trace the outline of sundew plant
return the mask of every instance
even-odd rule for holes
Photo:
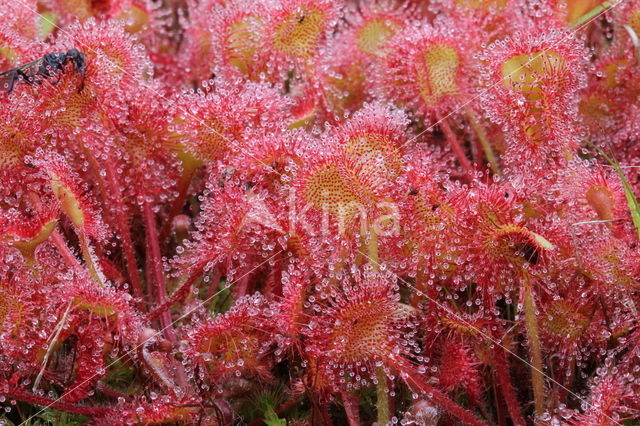
[[[0,425],[463,425],[640,425],[640,0],[0,0]]]

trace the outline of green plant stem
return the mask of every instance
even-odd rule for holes
[[[618,2],[614,1],[606,1],[578,18],[570,24],[574,29],[581,26],[601,13],[614,6]]]
[[[535,303],[530,281],[529,276],[525,277],[524,300],[524,307],[525,321],[531,356],[531,366],[532,384],[534,396],[535,412],[536,416],[542,415],[545,410],[545,400],[544,379],[541,350],[541,346],[538,329]]]
[[[376,391],[377,402],[376,406],[377,410],[377,422],[378,426],[384,426],[388,424],[390,420],[388,385],[388,378],[382,366],[376,368],[376,376],[377,380]]]
[[[496,175],[501,175],[501,170],[500,170],[497,158],[492,148],[484,128],[478,121],[475,113],[472,108],[467,105],[465,111],[468,120],[477,137],[481,144],[483,151],[491,169]]]

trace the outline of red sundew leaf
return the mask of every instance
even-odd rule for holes
[[[71,302],[72,310],[72,318],[80,321],[90,319],[100,319],[104,332],[111,332],[118,335],[123,344],[135,342],[142,329],[142,324],[139,314],[131,305],[131,297],[128,293],[111,288],[101,287],[89,279],[77,279],[71,282],[63,281],[58,292],[60,298]]]
[[[69,218],[78,230],[99,241],[104,241],[107,236],[107,231],[100,214],[96,207],[95,201],[88,191],[86,186],[63,158],[57,154],[49,153],[38,159],[37,163],[49,176],[52,191],[58,199],[61,209]]]
[[[276,301],[273,311],[274,317],[275,330],[277,330],[276,338],[278,345],[278,350],[274,353],[278,357],[285,357],[289,352],[298,353],[303,353],[302,332],[309,315],[305,312],[308,308],[307,295],[309,291],[312,279],[309,277],[305,276],[306,272],[302,267],[289,273],[284,272],[282,275],[282,297]]]
[[[590,393],[588,399],[584,402],[583,412],[570,412],[565,414],[564,418],[569,418],[569,424],[577,426],[582,424],[599,425],[611,424],[612,420],[619,421],[627,418],[631,419],[637,417],[640,411],[640,402],[638,399],[638,388],[637,383],[632,382],[633,374],[619,374],[615,374],[607,373],[595,378],[590,387]]]
[[[287,191],[296,166],[303,166],[307,158],[313,155],[314,151],[311,147],[313,143],[313,137],[306,132],[299,130],[294,130],[286,132],[282,131],[247,137],[246,140],[232,141],[234,155],[230,156],[228,163],[237,170],[239,174],[254,185],[268,190],[274,198],[281,195],[282,191]]]
[[[38,210],[29,211],[29,214],[20,214],[17,210],[13,210],[8,214],[0,219],[0,233],[4,242],[9,244],[19,250],[26,259],[33,256],[37,247],[47,240],[57,225],[59,214],[59,208],[51,203]]]
[[[268,361],[265,356],[272,342],[269,331],[269,322],[272,314],[266,300],[260,294],[239,299],[229,311],[214,318],[196,325],[187,333],[185,355],[206,374],[211,382],[220,387],[225,387],[225,380],[235,376],[239,378],[242,374],[264,379],[270,377]]]
[[[397,262],[406,262],[408,270],[414,273],[429,274],[435,273],[441,278],[453,275],[458,269],[463,249],[461,236],[457,230],[463,218],[461,205],[462,191],[458,188],[452,188],[448,191],[441,189],[439,180],[435,179],[431,181],[425,177],[408,183],[409,188],[400,205],[400,224],[402,231],[403,244],[400,252],[396,254]],[[419,280],[418,284],[421,288],[426,284]]]
[[[370,206],[375,198],[372,188],[367,186],[368,182],[360,176],[353,176],[348,167],[348,163],[342,157],[337,157],[326,160],[317,165],[300,178],[300,191],[303,202],[310,205],[319,212],[328,211],[337,223],[350,230],[355,224],[356,219],[362,214],[362,210]]]
[[[64,394],[63,399],[68,402],[75,402],[83,400],[93,393],[93,389],[98,381],[106,375],[106,363],[104,359],[104,332],[102,324],[98,322],[93,322],[85,326],[81,326],[83,331],[78,334],[78,340],[76,344],[78,352],[74,365],[74,380],[69,386],[69,391]]]
[[[14,10],[10,13],[3,14],[0,18],[0,72],[5,72],[11,68],[16,67],[36,59],[46,47],[36,39],[36,27],[37,19],[31,8],[35,7],[35,2],[31,5],[25,3],[17,4]],[[0,89],[5,92],[7,82],[2,81]]]
[[[555,245],[543,236],[528,228],[519,211],[516,198],[509,188],[495,186],[478,188],[467,195],[467,209],[464,231],[460,235],[464,250],[465,264],[475,271],[476,279],[486,292],[485,296],[516,285],[522,274],[535,273],[556,249]]]
[[[26,53],[38,46],[37,42],[41,35],[42,18],[33,11],[37,9],[37,2],[33,0],[27,0],[21,3],[16,3],[12,8],[11,13],[5,13],[0,16],[0,39],[3,39],[0,57],[10,52],[17,52]],[[15,39],[9,35],[13,31],[21,37]],[[26,46],[22,44],[25,42],[29,42],[31,49],[22,50]],[[9,40],[4,39],[8,34],[10,38]],[[13,62],[16,66],[19,63]],[[14,58],[16,59],[25,59],[24,58]],[[6,41],[10,41],[10,43],[5,43]]]
[[[415,346],[410,329],[411,323],[411,312],[399,303],[399,298],[389,276],[371,273],[366,274],[352,282],[345,282],[333,292],[327,304],[317,304],[318,313],[308,320],[307,329],[303,332],[309,337],[305,350],[309,358],[315,359],[328,388],[337,391],[339,387],[346,386],[346,389],[358,388],[372,383],[376,376],[376,368],[384,366],[394,372],[400,366],[408,364]]]
[[[586,53],[574,36],[553,20],[533,20],[531,26],[546,24],[550,29],[542,34],[532,29],[509,36],[505,39],[494,43],[485,50],[481,59],[488,65],[484,68],[483,75],[485,88],[483,96],[491,119],[502,125],[506,136],[507,148],[503,158],[507,164],[531,167],[539,170],[550,161],[570,157],[579,142],[576,125],[578,98],[575,93],[585,85],[585,61]]]
[[[625,287],[637,289],[640,282],[640,255],[624,241],[617,239],[605,229],[600,228],[600,232],[589,235],[581,236],[576,240],[576,252],[580,267],[589,277],[604,284],[605,288]]]
[[[386,97],[401,107],[412,110],[416,116],[429,120],[450,112],[470,93],[470,77],[473,73],[473,64],[468,38],[462,36],[462,29],[456,29],[454,23],[443,20],[435,26],[408,27],[388,42],[389,53],[383,59],[383,63],[379,71],[379,87]]]
[[[170,109],[159,97],[164,97],[164,93],[158,84],[149,84],[144,86],[131,95],[126,110],[112,129],[115,145],[114,156],[118,165],[119,177],[129,184],[123,188],[127,195],[153,197],[165,200],[170,196],[169,192],[174,190],[175,184],[179,177],[178,162],[173,156],[169,126],[171,115]]]
[[[606,143],[616,131],[620,131],[623,126],[623,117],[625,117],[625,107],[618,97],[614,95],[611,90],[601,88],[599,82],[596,84],[592,84],[584,91],[579,103],[579,115],[581,120],[581,124],[589,131],[591,140],[595,143],[602,144]]]
[[[268,10],[264,25],[265,31],[264,39],[259,51],[259,60],[265,64],[269,74],[276,76],[281,76],[288,72],[291,66],[299,66],[304,73],[304,64],[312,61],[326,41],[329,32],[335,24],[339,14],[340,3],[323,0],[318,1],[304,0],[283,0],[279,2],[274,2],[274,6]]]
[[[432,9],[438,12],[438,16],[447,16],[458,22],[464,22],[467,26],[482,29],[480,38],[472,40],[481,51],[483,43],[487,43],[503,37],[516,31],[524,25],[523,20],[532,12],[528,9],[538,6],[534,13],[541,14],[540,9],[545,9],[537,4],[533,6],[526,1],[514,0],[459,0],[451,2],[444,0],[433,0]]]
[[[0,322],[2,325],[2,331],[3,341],[9,342],[17,338],[18,330],[32,313],[33,306],[28,299],[28,294],[22,290],[18,286],[3,282],[0,286],[0,291],[2,303],[0,305]]]
[[[36,149],[43,146],[45,142],[42,137],[46,123],[36,112],[40,102],[24,94],[18,101],[0,99],[0,178],[5,186],[15,191],[17,181],[29,181],[28,175],[34,174],[33,164],[29,163],[29,158],[35,153]]]
[[[51,297],[51,286],[46,278],[38,279],[34,278],[28,269],[18,260],[19,256],[14,250],[10,251],[2,250],[0,261],[4,272],[0,282],[0,360],[0,365],[5,378],[15,370],[18,380],[31,374],[35,375],[40,366],[44,352],[43,348],[54,329],[57,316],[51,314],[58,311],[62,301]],[[6,265],[11,267],[11,272],[7,273]]]
[[[120,10],[133,3],[131,0],[101,0],[97,1],[83,0],[44,0],[41,7],[55,16],[56,24],[67,26],[76,22],[84,23],[91,18],[100,18],[113,15],[112,11],[116,10]]]
[[[106,109],[116,117],[129,93],[136,90],[147,79],[152,75],[152,66],[144,47],[125,31],[124,27],[120,21],[114,20],[98,22],[93,19],[89,19],[83,24],[76,23],[69,26],[57,41],[58,49],[62,50],[74,48],[80,50],[85,56],[86,70],[84,80],[84,87],[82,92],[86,91],[97,96],[101,107]]]
[[[629,29],[637,35],[640,34],[640,6],[636,1],[632,1],[614,5],[616,6],[612,8],[611,15],[611,20],[614,24],[614,46],[619,49],[624,46],[626,48],[628,54],[633,55],[631,47],[635,47]]]
[[[212,5],[205,7],[203,11],[191,17],[185,29],[185,48],[181,50],[180,55],[188,66],[189,80],[197,82],[211,78],[212,71],[219,72],[230,80],[242,76],[258,82],[260,73],[266,71],[263,61],[258,60],[257,53],[264,36],[264,24],[267,14],[267,10],[264,3],[250,3],[239,1],[231,1],[223,6],[219,5]]]
[[[128,112],[127,99],[138,92],[152,72],[151,64],[142,46],[127,34],[119,21],[109,21],[98,23],[92,19],[84,24],[73,24],[57,39],[55,49],[63,51],[76,48],[83,54],[86,67],[84,76],[77,72],[64,72],[56,84],[44,84],[33,89],[40,101],[38,112],[50,127],[48,131],[56,142],[78,141],[80,133],[98,134],[101,138],[105,138],[105,128],[110,129],[126,120]]]
[[[229,163],[235,170],[232,175],[222,175],[230,194],[236,194],[238,198],[236,202],[244,202],[232,212],[235,218],[229,224],[234,223],[243,229],[235,232],[237,241],[245,240],[248,265],[256,265],[275,254],[278,247],[286,252],[283,257],[294,256],[298,261],[322,262],[334,254],[333,238],[323,239],[324,235],[318,227],[317,216],[309,207],[298,203],[295,181],[306,161],[316,156],[316,145],[312,136],[302,130],[255,137],[251,143],[242,142],[236,146],[244,146],[236,155],[231,156]],[[207,204],[206,215],[215,212],[226,211],[226,207],[213,207],[223,202],[226,196]],[[258,245],[262,247],[262,260],[256,256]],[[270,268],[277,269],[270,260]],[[254,249],[250,247],[253,238]],[[192,255],[198,253],[194,248]],[[236,260],[231,264],[239,264]],[[228,235],[225,231],[221,235]]]
[[[470,348],[464,346],[463,344],[450,341],[444,344],[444,348],[442,348],[440,363],[438,367],[438,386],[450,393],[457,388],[462,388],[467,394],[474,404],[481,403],[481,398],[483,394],[483,390],[481,376],[479,368],[481,364]]]
[[[589,362],[595,362],[605,352],[610,341],[628,333],[630,322],[629,316],[621,307],[625,304],[616,296],[608,296],[607,302],[603,301],[598,294],[598,286],[591,284],[590,288],[588,278],[586,283],[582,284],[580,279],[575,282],[582,286],[569,286],[563,285],[559,288],[553,290],[553,294],[548,296],[541,294],[539,319],[540,331],[544,352],[551,357],[549,361],[558,376],[569,375],[576,365],[581,366]]]
[[[284,98],[266,84],[251,83],[240,87],[225,84],[216,86],[212,92],[181,95],[177,100],[178,107],[174,110],[174,142],[179,149],[183,149],[197,160],[207,163],[225,160],[233,153],[232,149],[243,149],[245,133],[248,137],[262,135],[281,130],[281,122],[288,106]]]
[[[84,0],[45,0],[45,8],[54,13],[68,22],[72,22],[74,17],[81,21],[85,21],[91,17],[95,13],[91,8],[91,2]]]
[[[125,28],[129,34],[138,36],[144,41],[153,37],[155,32],[159,32],[164,22],[163,16],[167,11],[160,9],[160,5],[156,4],[149,0],[127,0],[123,1],[108,1],[109,8],[105,15],[109,19],[113,19],[121,21],[125,23]]]
[[[546,312],[542,322],[541,329],[543,333],[549,335],[553,339],[559,339],[573,341],[580,338],[589,326],[592,319],[593,312],[588,312],[590,306],[581,307],[575,306],[575,302],[570,302],[559,300],[551,303],[545,307]]]
[[[216,180],[212,178],[208,186],[208,198],[203,205],[203,211],[196,225],[196,231],[191,239],[184,244],[184,254],[175,259],[175,263],[180,269],[193,270],[203,269],[207,272],[218,265],[224,271],[228,281],[234,281],[236,276],[242,277],[264,263],[272,254],[275,245],[272,241],[274,233],[278,235],[278,223],[259,193],[252,193],[228,182],[220,189]]]
[[[321,80],[324,78],[324,70],[322,65],[315,65],[313,73],[318,75],[317,81],[303,82],[293,86],[289,90],[289,94],[293,100],[293,104],[290,109],[289,129],[297,129],[301,128],[310,130],[317,126],[323,126],[336,123],[337,119],[333,110],[335,97],[343,97],[345,94],[336,93]]]
[[[177,423],[196,424],[200,422],[203,424],[219,424],[215,414],[207,416],[203,414],[203,403],[198,399],[189,396],[180,398],[167,398],[163,397],[159,400],[149,402],[140,398],[133,398],[130,400],[119,403],[108,413],[95,419],[95,426],[123,426],[131,424],[150,425],[168,423]],[[209,407],[206,412],[215,411],[214,407]],[[157,394],[154,399],[158,399]]]
[[[376,0],[356,7],[352,6],[344,12],[349,17],[347,27],[342,35],[351,46],[354,52],[371,57],[383,57],[388,53],[387,46],[389,41],[409,23],[417,18],[415,8],[406,2],[391,0]]]
[[[375,140],[355,137],[351,142],[332,138],[325,136],[318,146],[321,150],[315,158],[311,158],[296,174],[294,182],[295,194],[300,210],[304,210],[312,228],[328,237],[334,235],[350,237],[357,234],[361,228],[360,225],[369,226],[383,213],[392,191],[392,187],[389,176],[397,172],[399,157],[398,151],[393,152],[395,141]],[[366,162],[356,155],[359,150],[377,158],[368,157]],[[354,127],[347,131],[346,136],[351,131],[367,131],[365,126],[358,130],[353,130],[360,125],[354,123]],[[383,144],[392,143],[383,151],[377,149],[376,144]],[[396,172],[385,169],[395,161]],[[379,132],[388,124],[382,124],[375,131]],[[330,228],[337,233],[327,232]],[[366,136],[376,136],[372,133]],[[341,134],[339,128],[336,133]],[[385,136],[384,132],[378,135]]]
[[[604,4],[606,0],[555,0],[550,3],[549,7],[552,7],[558,18],[564,21],[568,24],[573,24],[581,21],[580,19],[599,6]]]
[[[314,122],[318,122],[322,112],[340,117],[344,117],[362,107],[365,101],[372,97],[375,80],[367,73],[367,65],[373,67],[373,63],[367,58],[358,57],[352,46],[341,36],[327,45],[314,71],[320,81],[319,85],[326,101],[324,107],[327,111],[321,111],[320,95],[316,95],[317,99],[311,98],[312,90],[303,91],[299,97],[298,107],[295,116],[300,118],[291,126],[308,125]]]
[[[401,174],[403,167],[403,156],[407,141],[406,128],[409,122],[404,113],[379,104],[370,104],[362,108],[335,130],[336,139],[346,158],[354,163],[354,167],[371,176],[375,176],[375,180],[391,183]]]
[[[598,146],[608,152],[615,152],[617,158],[636,158],[638,149],[637,144],[629,144],[628,140],[634,140],[640,131],[637,118],[640,114],[635,101],[640,94],[637,76],[637,65],[631,47],[624,45],[621,41],[619,48],[613,48],[599,55],[594,62],[595,71],[588,75],[589,79],[587,87],[582,91],[579,106],[579,110],[581,122],[589,132],[588,141]],[[617,36],[613,41],[619,41],[621,37]]]
[[[588,224],[580,224],[580,222],[597,221],[603,221],[606,227],[613,230],[615,236],[621,239],[628,238],[633,235],[630,225],[629,209],[625,197],[623,186],[613,170],[606,170],[603,166],[579,163],[566,169],[552,189],[557,193],[557,201],[565,204],[559,208],[565,210],[562,217],[577,224],[571,226],[573,232],[585,232],[588,228]]]
[[[332,112],[340,116],[356,111],[372,96],[375,81],[372,77],[381,60],[388,52],[387,46],[390,40],[415,17],[415,9],[404,3],[387,0],[348,6],[345,12],[345,22],[341,24],[339,32],[328,42],[321,55],[315,72],[320,76],[322,88]]]

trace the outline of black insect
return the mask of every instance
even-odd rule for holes
[[[19,82],[31,85],[36,84],[41,84],[46,80],[56,77],[58,79],[51,83],[53,86],[59,82],[62,75],[66,70],[66,66],[70,64],[75,72],[83,77],[82,83],[79,91],[82,91],[84,84],[84,77],[86,69],[85,55],[76,49],[71,49],[66,52],[54,52],[46,54],[41,58],[35,61],[27,63],[4,72],[0,73],[0,81],[4,81],[4,85],[7,94],[12,92],[16,83]]]

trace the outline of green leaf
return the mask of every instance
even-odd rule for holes
[[[640,206],[631,186],[628,182],[624,173],[618,162],[613,158],[608,156],[601,148],[595,147],[598,151],[614,169],[618,175],[623,185],[626,199],[629,207],[632,220],[636,229],[638,238],[640,239]]]
[[[38,37],[43,40],[52,34],[53,30],[56,28],[56,24],[57,18],[53,13],[44,11],[40,15],[38,33]]]
[[[264,413],[264,423],[268,426],[286,426],[286,420],[282,419],[279,418],[275,412],[272,407],[267,407],[267,408]]]

